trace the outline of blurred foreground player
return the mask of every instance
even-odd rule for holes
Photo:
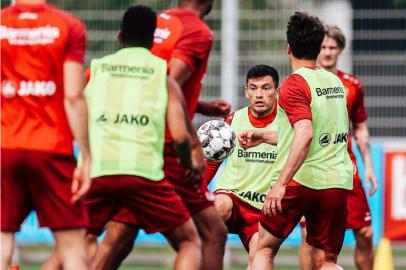
[[[313,247],[312,258],[313,267],[317,269],[341,269],[336,263],[343,243],[346,218],[346,191],[352,189],[353,165],[347,151],[348,119],[344,87],[339,77],[315,65],[324,37],[324,28],[319,19],[297,11],[290,19],[287,26],[288,55],[294,72],[284,81],[279,90],[277,121],[279,138],[277,146],[278,154],[271,177],[273,184],[264,204],[264,209],[260,216],[259,237],[252,268],[259,270],[273,269],[274,259],[281,244],[299,222],[302,216],[306,217],[308,232],[306,240]]]
[[[180,0],[178,8],[162,12],[157,18],[157,29],[154,36],[154,44],[152,48],[152,53],[166,60],[168,64],[169,76],[175,79],[181,88],[186,101],[190,117],[193,118],[196,112],[208,115],[225,117],[230,112],[230,105],[221,100],[210,102],[198,101],[204,76],[207,68],[208,59],[213,40],[213,34],[202,19],[210,12],[213,0]],[[175,186],[176,191],[180,196],[193,219],[196,225],[203,244],[203,256],[202,263],[204,268],[213,270],[222,269],[225,242],[227,230],[214,206],[214,202],[207,197],[209,193],[207,187],[203,182],[198,185],[185,181],[185,171],[177,162],[178,157],[173,148],[171,136],[167,133],[164,154],[164,172],[169,181]],[[98,250],[95,260],[101,269],[116,269],[132,249],[134,239],[138,232],[137,220],[128,209],[122,209],[107,226],[107,234]],[[201,154],[201,145],[195,136],[193,152],[195,156]]]
[[[56,250],[64,269],[87,269],[84,238],[85,232],[84,228],[88,225],[87,214],[80,198],[88,189],[90,185],[89,173],[90,157],[87,122],[87,107],[83,92],[83,64],[86,45],[85,29],[83,24],[76,18],[41,1],[19,1],[1,10],[1,53],[2,57],[1,74],[2,83],[1,114],[1,173],[2,177],[1,184],[1,269],[6,269],[12,257],[14,241],[14,233],[18,231],[22,222],[32,210],[36,211],[40,225],[48,227],[52,230],[56,241]],[[83,164],[76,167],[72,146],[74,137],[83,153]]]
[[[176,193],[172,185],[164,176],[164,158],[165,122],[173,139],[173,147],[179,157],[180,164],[190,179],[185,180],[201,179],[203,175],[202,166],[191,154],[191,137],[187,128],[191,125],[180,89],[167,74],[167,62],[152,54],[150,50],[156,25],[156,14],[147,6],[135,6],[128,9],[123,16],[119,38],[122,48],[115,53],[92,61],[89,82],[86,87],[85,92],[89,106],[89,130],[93,162],[91,168],[92,185],[86,197],[85,202],[89,212],[89,234],[100,235],[108,221],[124,207],[136,216],[138,226],[148,233],[162,232],[175,247],[177,252],[174,269],[199,269],[201,261],[201,244],[195,227],[181,199]]]
[[[364,95],[363,88],[359,80],[355,77],[337,69],[338,58],[345,47],[346,40],[344,35],[338,27],[326,26],[326,35],[321,47],[321,51],[318,57],[318,62],[321,66],[337,75],[344,84],[347,96],[347,108],[350,122],[351,122],[356,143],[359,149],[365,164],[365,179],[367,184],[371,184],[371,190],[367,193],[371,196],[377,189],[377,181],[375,176],[373,170],[369,146],[369,134],[367,124],[367,114],[364,103]],[[347,229],[352,229],[356,240],[356,244],[354,257],[357,268],[361,270],[371,270],[373,267],[373,248],[370,210],[358,171],[357,169],[353,181],[353,189],[347,193]],[[302,241],[300,256],[302,270],[311,269],[311,262],[308,260],[311,250],[309,245]],[[354,164],[356,164],[356,159],[351,147],[352,136],[348,135],[348,152]],[[306,234],[306,229],[302,227],[302,235],[304,240]]]
[[[276,133],[274,145],[266,144],[261,144],[248,150],[237,145],[232,154],[228,157],[227,162],[217,181],[215,193],[216,197],[215,203],[216,207],[228,228],[228,232],[238,234],[249,255],[248,269],[251,269],[251,264],[257,244],[259,217],[267,192],[271,185],[270,173],[276,158],[277,128],[275,118],[277,110],[276,93],[279,80],[278,72],[274,68],[264,65],[258,65],[253,67],[248,71],[246,79],[245,95],[249,101],[249,105],[229,115],[226,120],[238,137],[244,132],[266,131]],[[205,178],[205,182],[209,182],[217,172],[222,162],[207,162]]]

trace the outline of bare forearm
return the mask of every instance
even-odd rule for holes
[[[262,137],[262,138],[263,143],[266,143],[272,145],[277,145],[278,141],[278,132],[276,131],[266,131],[268,132],[263,132]]]
[[[286,162],[277,181],[281,184],[286,185],[293,177],[302,165],[306,158],[311,144],[312,138],[312,134],[311,123],[309,120],[310,124],[310,128],[307,124],[307,127],[300,127],[296,129],[294,135],[289,154]]]
[[[370,152],[370,139],[369,132],[366,123],[366,121],[355,126],[354,131],[354,135],[356,142],[357,145],[360,151],[362,157],[366,166],[370,168],[372,167],[371,155]]]
[[[84,158],[90,158],[90,152],[88,132],[88,119],[87,104],[84,95],[80,95],[73,98],[65,98],[64,103],[67,117],[72,133],[80,148],[82,154]]]

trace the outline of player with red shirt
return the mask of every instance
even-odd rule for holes
[[[193,118],[196,112],[206,115],[219,116],[226,116],[230,110],[230,106],[222,100],[216,100],[212,102],[198,101],[201,89],[203,78],[207,68],[208,59],[213,40],[212,32],[202,19],[210,12],[213,0],[181,0],[178,8],[162,12],[157,18],[157,29],[154,36],[154,45],[151,51],[168,62],[169,76],[175,79],[181,88],[187,105],[190,117]],[[202,264],[211,269],[222,269],[225,242],[227,230],[212,202],[208,197],[209,192],[205,183],[196,184],[187,182],[184,177],[185,171],[178,163],[178,158],[172,146],[172,140],[167,132],[164,154],[164,169],[165,175],[174,186],[192,217],[198,229],[203,245],[203,253]],[[133,245],[133,241],[138,232],[137,220],[128,209],[123,209],[107,226],[108,233],[99,248],[94,262],[98,269],[109,269],[109,267],[118,267],[131,250]],[[193,152],[195,156],[202,155],[200,142],[195,139]]]
[[[339,28],[334,26],[326,26],[326,36],[322,44],[320,53],[318,57],[318,61],[321,66],[334,73],[338,76],[345,86],[347,98],[347,110],[352,126],[353,134],[365,164],[365,179],[367,184],[371,184],[371,188],[368,192],[369,196],[373,195],[377,189],[377,181],[375,176],[373,170],[369,146],[369,134],[367,124],[367,114],[364,103],[364,95],[363,88],[359,80],[355,77],[337,69],[337,64],[339,56],[345,47],[345,36]],[[374,256],[372,238],[371,217],[368,203],[358,170],[357,169],[354,177],[353,190],[349,191],[347,197],[347,229],[352,229],[356,240],[355,252],[354,256],[356,267],[361,270],[369,270],[373,268],[373,258]],[[306,243],[302,241],[300,256],[302,269],[311,269],[311,262],[307,259],[311,251]],[[350,135],[348,138],[348,152],[354,164],[356,164],[356,159],[351,146],[352,139]],[[306,236],[306,229],[303,228],[302,236]]]
[[[312,257],[313,267],[317,269],[343,269],[336,262],[344,240],[346,213],[346,194],[352,187],[353,166],[347,151],[348,123],[344,86],[336,75],[316,66],[316,61],[324,36],[324,28],[319,19],[297,11],[290,19],[287,26],[288,55],[294,72],[284,81],[279,90],[277,122],[278,126],[278,155],[271,173],[272,187],[267,195],[260,218],[259,238],[253,262],[253,269],[274,269],[274,259],[280,246],[298,223],[302,215],[306,217],[308,229],[307,241],[313,248]]]
[[[75,17],[39,0],[37,1],[19,1],[1,10],[1,53],[2,57],[1,74],[2,83],[1,114],[1,172],[2,176],[1,187],[1,235],[2,253],[1,268],[6,269],[11,260],[14,242],[14,233],[18,231],[21,224],[31,210],[35,210],[41,226],[49,227],[53,232],[56,240],[57,252],[61,259],[64,269],[87,269],[85,253],[84,234],[88,223],[86,211],[80,198],[85,194],[90,185],[89,173],[90,155],[87,128],[87,107],[83,92],[83,64],[86,44],[85,26]],[[84,161],[81,166],[76,167],[76,162],[73,156],[73,138],[76,139],[84,156]]]
[[[217,179],[215,191],[216,198],[215,205],[227,226],[229,233],[238,234],[249,255],[248,269],[250,269],[258,237],[258,231],[259,217],[265,197],[271,183],[269,175],[277,155],[275,142],[273,146],[264,144],[248,150],[240,146],[236,147],[228,159],[223,170]],[[242,132],[249,130],[254,132],[259,130],[277,133],[277,128],[275,120],[277,109],[276,94],[279,78],[278,72],[274,68],[264,65],[258,65],[251,68],[247,74],[245,90],[245,95],[249,101],[249,105],[230,114],[225,120],[239,136]],[[219,169],[221,162],[208,162],[205,177],[205,182],[209,183]]]

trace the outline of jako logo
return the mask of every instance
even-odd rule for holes
[[[319,144],[323,147],[327,146],[330,143],[331,137],[329,133],[323,133],[319,138]]]

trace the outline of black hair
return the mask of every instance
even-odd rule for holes
[[[121,24],[121,40],[125,45],[135,47],[143,47],[149,49],[152,47],[155,29],[156,29],[156,14],[150,7],[141,5],[135,5],[137,6],[132,6],[127,9],[123,16]]]
[[[287,41],[290,46],[292,53],[296,58],[303,59],[312,60],[316,60],[319,53],[321,49],[321,45],[324,39],[325,34],[325,30],[322,23],[318,17],[311,16],[306,13],[299,12],[295,12],[295,14],[291,16],[287,26]]]
[[[279,76],[278,71],[274,68],[267,65],[256,65],[252,67],[251,67],[247,73],[246,78],[246,83],[248,83],[248,80],[254,78],[258,78],[266,76],[271,76],[274,82],[276,88],[279,84]]]

